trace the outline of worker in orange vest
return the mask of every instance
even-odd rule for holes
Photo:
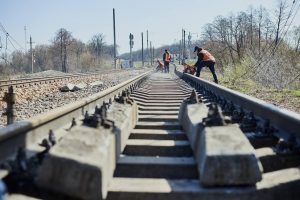
[[[197,46],[193,49],[195,50],[193,51],[197,53],[198,59],[195,65],[197,68],[196,76],[199,77],[200,75],[200,73],[203,67],[206,66],[209,68],[213,76],[215,84],[216,83],[218,83],[218,81],[214,66],[215,66],[215,59],[208,51],[201,48]]]
[[[165,73],[169,73],[169,64],[171,60],[171,55],[166,48],[164,55],[163,53],[163,58],[165,70]]]

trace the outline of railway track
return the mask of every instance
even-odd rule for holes
[[[84,74],[84,76],[69,76],[59,76],[56,81],[56,77],[46,77],[46,79],[42,77],[33,79],[32,80],[38,82],[33,82],[29,79],[24,80],[28,83],[23,83],[21,80],[13,85],[15,96],[15,102],[14,106],[15,110],[15,121],[18,121],[26,119],[38,114],[69,103],[85,97],[117,84],[145,71],[146,70],[116,70],[104,71],[100,73],[96,73]],[[4,98],[8,89],[5,89],[11,84],[5,84],[0,92],[0,105],[3,109],[0,110],[0,128],[7,122],[12,120],[7,120],[7,116],[4,116],[6,112],[5,107],[7,107],[7,100],[11,99]],[[75,94],[68,92],[65,93],[60,91],[67,91],[73,87]]]
[[[28,78],[12,79],[4,80],[0,80],[0,92],[5,91],[7,90],[9,86],[12,86],[16,88],[20,88],[28,86],[35,85],[50,83],[58,82],[60,81],[67,80],[82,79],[86,78],[87,77],[97,77],[103,74],[104,73],[78,73],[76,74],[69,74],[57,76],[40,77]]]
[[[300,182],[300,160],[299,141],[300,119],[298,114],[279,109],[267,103],[175,70],[175,74],[165,74],[148,72],[86,99],[51,112],[44,116],[14,124],[0,130],[0,158],[2,162],[2,176],[10,191],[9,199],[28,196],[45,199],[163,199],[298,199]],[[15,169],[11,166],[22,166],[22,163],[27,163],[27,170]]]
[[[19,84],[17,83],[27,82],[33,80],[41,80],[46,79],[50,78],[49,79],[65,77],[70,77],[68,76],[72,77],[75,76],[84,75],[79,73],[77,74],[70,74],[54,76],[39,77],[27,78],[22,78],[12,79],[0,80],[0,85]]]

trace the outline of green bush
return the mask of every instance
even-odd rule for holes
[[[223,79],[223,82],[227,83],[233,86],[240,83],[241,80],[246,81],[244,80],[246,79],[242,78],[249,70],[251,63],[250,59],[249,58],[245,58],[240,61],[242,62],[237,63],[234,65],[229,65],[224,67],[224,71],[222,79]]]

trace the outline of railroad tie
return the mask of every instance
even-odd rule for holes
[[[145,84],[130,96],[138,103],[138,120],[137,124],[131,133],[127,142],[124,150],[118,161],[111,187],[108,194],[108,199],[129,199],[133,198],[140,199],[145,198],[143,191],[143,187],[148,183],[152,183],[151,185],[160,185],[162,190],[167,188],[165,181],[175,184],[181,183],[183,185],[174,190],[174,194],[186,187],[188,188],[198,183],[198,176],[197,167],[190,144],[178,120],[178,114],[180,106],[183,100],[190,95],[192,88],[182,88],[181,85],[174,81],[174,76],[167,74],[154,74],[149,78]],[[122,196],[127,193],[131,186],[134,191],[133,196]],[[154,187],[153,194],[157,192]],[[141,195],[135,196],[138,192]],[[149,193],[151,191],[149,184]]]
[[[0,130],[1,150],[0,158],[7,159],[1,166],[0,175],[10,192],[7,199],[31,197],[46,199],[60,199],[151,200],[180,199],[199,200],[218,199],[237,200],[262,199],[266,200],[299,199],[300,176],[299,135],[300,116],[286,113],[262,102],[193,76],[175,70],[175,74],[153,73],[149,72],[118,86],[56,111],[46,118],[40,117]],[[22,147],[23,143],[19,136],[26,136],[26,147]],[[278,123],[279,118],[283,123]]]
[[[219,109],[219,114],[223,112],[219,106],[214,106],[210,100],[206,98],[207,94],[199,93],[186,83],[169,74],[153,73],[143,85],[132,93],[131,97],[138,104],[138,122],[130,134],[125,147],[117,163],[116,169],[108,190],[107,200],[118,200],[127,199],[136,200],[141,199],[145,200],[182,199],[247,199],[251,197],[255,199],[272,199],[271,194],[289,194],[284,189],[291,177],[299,178],[299,169],[292,168],[281,170],[285,167],[278,165],[264,169],[272,173],[262,173],[262,165],[266,165],[279,157],[270,153],[267,149],[259,151],[254,149],[256,141],[248,140],[242,129],[236,124],[227,123],[227,118],[223,116],[217,116],[209,117],[213,113],[211,109]],[[289,159],[294,161],[295,157],[288,158],[284,157],[282,159]],[[271,178],[278,177],[275,181]],[[278,195],[278,199],[283,195]]]

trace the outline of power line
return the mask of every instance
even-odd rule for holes
[[[6,34],[6,44],[5,53],[6,55],[7,47],[8,34]]]
[[[23,50],[25,51],[25,50],[13,37],[9,34],[1,23],[0,21],[0,26],[2,30],[6,35],[8,38],[9,36],[11,40],[16,44]],[[10,40],[11,43],[14,47],[16,49],[14,45],[13,45],[11,41]]]
[[[5,34],[7,33],[7,32],[1,23],[0,22],[0,27]]]
[[[25,50],[14,38],[10,35],[9,35],[12,40],[23,50],[25,51]]]
[[[2,57],[0,58],[4,60],[7,65],[9,62],[4,56],[0,56]]]
[[[291,19],[289,24],[287,25],[288,21],[287,19],[285,25],[286,26],[287,26],[287,29],[286,30],[284,34],[283,33],[283,38],[285,37],[287,33],[290,28],[290,27],[294,20],[298,12],[300,7],[300,3],[299,3],[298,8],[296,4],[300,1],[295,2],[297,1],[294,1],[293,5],[289,14],[288,18],[292,16],[292,17],[292,19]],[[292,10],[297,9],[294,11]],[[292,15],[294,13],[293,17]]]
[[[295,0],[293,3],[293,4],[290,11],[289,12],[289,16],[290,17],[286,18],[286,21],[283,29],[281,29],[279,35],[282,37],[280,38],[284,38],[288,32],[288,31],[298,12],[300,7],[300,3],[297,8],[296,4],[300,1],[295,2],[297,1]],[[252,67],[248,70],[242,76],[247,74],[249,72],[257,70],[260,65],[264,62],[269,62],[272,55],[276,52],[280,42],[279,41],[276,45],[274,40],[270,45],[270,47],[268,50],[266,53],[267,56],[266,56],[262,59],[256,65]],[[288,24],[289,18],[292,16],[293,12],[294,14],[288,26],[285,24]],[[284,28],[287,27],[286,31]],[[273,48],[270,48],[272,47],[273,45]],[[295,11],[293,10],[296,9]]]
[[[13,46],[16,51],[18,51],[18,50],[14,45],[8,37],[8,40],[12,46]]]
[[[8,52],[13,53],[13,51],[7,48],[6,51],[10,51]]]

